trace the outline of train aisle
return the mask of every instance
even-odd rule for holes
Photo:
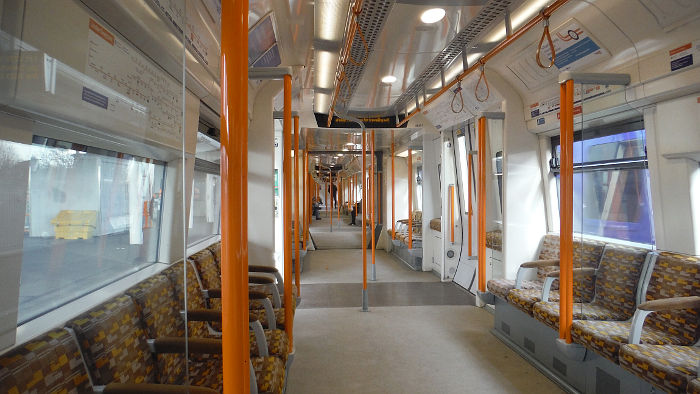
[[[302,301],[297,310],[295,321],[295,337],[296,357],[288,377],[287,394],[334,393],[559,393],[559,388],[488,332],[493,325],[493,315],[474,306],[474,297],[450,283],[442,283],[431,273],[412,271],[403,263],[384,251],[376,251],[377,281],[368,283],[370,312],[361,313],[361,249],[332,249],[308,251],[302,275]],[[328,236],[329,219],[314,221],[311,229],[314,240]],[[347,226],[348,219],[341,216],[342,224],[332,233],[349,235],[353,232],[360,234],[359,228]]]

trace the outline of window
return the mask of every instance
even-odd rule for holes
[[[591,235],[651,245],[655,242],[654,237],[648,167],[647,163],[645,131],[641,121],[593,130],[586,130],[583,136],[580,132],[575,135],[573,151],[574,159],[574,177],[573,181],[574,193],[574,232]],[[553,156],[550,166],[555,173],[558,185],[560,148],[558,137],[552,138]]]
[[[195,169],[194,176],[190,213],[189,228],[187,238],[188,246],[220,233],[220,198],[221,192],[220,175],[206,172]]]
[[[153,160],[47,138],[35,136],[32,145],[6,143],[11,153],[29,163],[18,320],[21,324],[157,261],[165,167],[164,163]]]

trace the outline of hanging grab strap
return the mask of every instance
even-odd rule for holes
[[[482,102],[486,102],[490,96],[490,89],[485,75],[484,64],[482,60],[479,60],[480,66],[480,75],[479,80],[478,80],[474,90],[474,94],[477,101]],[[482,81],[482,79],[485,84],[486,88],[486,95],[483,99],[479,97],[478,92],[479,87]]]
[[[454,91],[454,94],[451,103],[451,109],[453,113],[461,113],[464,109],[464,101],[463,97],[461,84],[461,80],[459,80],[458,83],[457,87]],[[458,110],[456,110],[454,105],[457,95],[459,95],[460,101],[460,106]]]
[[[355,20],[356,26],[356,34],[358,34],[362,42],[364,49],[364,55],[362,60],[358,62],[352,57],[352,54],[349,54],[348,58],[350,62],[359,67],[363,66],[366,62],[368,57],[368,45],[365,38],[359,25],[358,17],[362,11],[361,8],[358,12],[353,11],[353,16]]]
[[[540,39],[536,53],[536,61],[539,67],[544,69],[548,69],[552,67],[555,62],[556,54],[552,39],[550,34],[549,27],[549,16],[545,16],[543,12],[543,23],[544,27],[542,35]],[[540,57],[542,46],[546,36],[551,54],[550,65],[546,66],[542,64]]]

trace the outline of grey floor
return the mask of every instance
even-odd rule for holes
[[[340,393],[561,393],[559,388],[499,341],[489,331],[493,325],[493,315],[475,306],[473,295],[452,283],[441,283],[433,273],[414,271],[384,251],[376,252],[377,282],[368,282],[370,312],[361,312],[362,266],[360,249],[328,249],[308,252],[301,278],[301,302],[295,315],[295,360],[289,371],[287,394]],[[311,228],[314,237],[324,233],[323,226],[329,224],[325,217]],[[342,225],[333,233],[360,231]]]

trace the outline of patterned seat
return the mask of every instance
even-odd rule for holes
[[[664,390],[672,392],[685,392],[689,382],[697,378],[697,370],[700,359],[700,348],[689,346],[626,344],[621,347],[619,361],[622,367],[639,376],[658,387]]]
[[[690,394],[700,394],[700,379],[696,378],[688,383],[687,389],[687,393]]]
[[[250,360],[254,370],[259,394],[282,394],[284,390],[284,366],[279,358],[273,357],[255,357]]]
[[[604,243],[596,241],[587,240],[582,242],[574,242],[574,267],[597,268],[605,245]],[[508,293],[507,301],[528,314],[533,314],[533,309],[534,305],[542,300],[542,288],[537,289],[515,289]],[[595,293],[594,281],[589,277],[578,277],[573,279],[573,294],[575,302],[591,302]],[[558,290],[554,289],[550,291],[548,301],[555,302],[559,300]],[[544,267],[543,271],[547,272],[545,276],[551,272],[556,272],[551,268],[558,269],[558,267]],[[558,286],[551,285],[553,288]],[[540,270],[538,267],[538,276]]]
[[[695,257],[663,252],[656,259],[647,288],[646,299],[648,301],[677,297],[694,296],[700,295],[700,260]],[[646,318],[641,334],[640,343],[645,344],[688,346],[696,342],[698,338],[697,310],[692,309],[650,313]],[[574,321],[572,327],[572,340],[588,348],[617,363],[620,346],[626,343],[631,330],[631,321]]]
[[[264,309],[251,309],[249,312],[249,316],[255,320],[258,320],[264,328],[268,329],[269,324],[266,312]],[[277,329],[284,330],[285,324],[285,317],[284,308],[275,308],[274,313],[276,321],[276,325]]]
[[[607,244],[595,277],[594,286],[595,292],[593,300],[589,303],[574,303],[573,310],[573,320],[626,320],[631,318],[634,312],[636,304],[635,300],[637,287],[644,263],[648,254],[648,250]],[[533,316],[553,328],[558,330],[559,322],[559,304],[555,302],[537,302],[533,308]]]
[[[537,260],[557,259],[559,256],[559,235],[548,234],[544,236],[541,243]],[[506,299],[509,292],[516,288],[516,281],[507,279],[494,279],[487,282],[487,288],[491,293],[504,299]],[[537,270],[537,279],[533,281],[523,281],[520,288],[525,289],[539,289],[541,291],[545,278],[548,273],[558,269],[554,267],[539,267]]]
[[[495,230],[493,231],[486,232],[486,247],[495,250],[502,251],[502,230]]]
[[[63,329],[53,329],[44,335],[20,346],[0,356],[0,393],[76,393],[93,392],[86,367],[82,360],[78,345],[69,332]]]

